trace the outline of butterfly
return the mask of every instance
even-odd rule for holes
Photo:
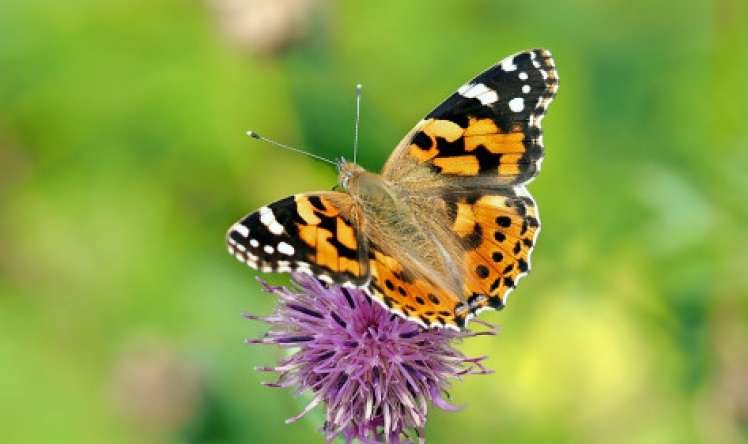
[[[540,227],[538,208],[526,186],[539,172],[544,154],[541,121],[559,86],[553,56],[545,49],[532,49],[507,57],[459,88],[415,126],[394,149],[379,175],[365,170],[357,164],[342,160],[338,165],[340,191],[326,191],[297,194],[260,208],[231,226],[226,236],[229,252],[240,261],[263,272],[296,272],[310,274],[327,283],[359,288],[394,313],[428,327],[464,328],[470,319],[484,309],[502,309],[519,280],[530,271],[530,258]]]

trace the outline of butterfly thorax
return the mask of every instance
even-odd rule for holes
[[[413,272],[411,276],[404,276],[405,279],[417,277],[425,278],[445,288],[453,289],[456,294],[461,294],[461,281],[452,277],[460,274],[454,273],[457,267],[450,258],[450,252],[445,249],[443,243],[434,233],[430,223],[422,219],[418,206],[414,204],[406,189],[385,179],[380,175],[369,172],[354,164],[342,164],[341,169],[341,184],[354,202],[354,210],[358,215],[360,230],[387,254],[392,256],[408,266],[404,268]]]

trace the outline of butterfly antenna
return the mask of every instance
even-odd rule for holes
[[[288,145],[269,139],[261,135],[256,132],[249,130],[246,134],[251,137],[258,140],[268,143],[272,145],[292,151],[298,153],[303,154],[316,159],[330,164],[335,166],[339,166],[336,162],[318,155],[314,154],[298,148],[292,147]]]
[[[359,135],[360,113],[360,105],[362,93],[362,86],[360,83],[356,85],[356,113],[355,122],[354,141],[353,164],[357,163],[357,156]]]

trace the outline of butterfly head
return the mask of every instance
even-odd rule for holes
[[[338,179],[340,185],[344,191],[349,192],[356,187],[357,179],[361,173],[365,171],[362,167],[354,163],[341,158],[338,162],[338,167],[339,175]]]

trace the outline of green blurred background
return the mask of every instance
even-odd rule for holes
[[[326,165],[247,139],[247,128],[330,157],[351,154],[355,83],[364,83],[361,158],[364,167],[376,170],[409,127],[466,80],[501,57],[532,46],[552,49],[561,77],[561,90],[545,121],[547,155],[542,174],[530,187],[540,204],[544,224],[530,277],[523,281],[506,311],[481,315],[503,327],[500,336],[472,339],[461,346],[469,355],[487,354],[496,375],[470,378],[453,386],[453,400],[466,408],[457,414],[432,410],[427,433],[430,443],[748,443],[748,110],[748,18],[744,0],[568,2],[564,3],[471,1],[175,0],[3,0],[0,5],[0,432],[3,443],[250,443],[321,442],[319,412],[292,426],[282,424],[305,404],[288,391],[262,387],[253,367],[274,363],[282,354],[277,349],[243,346],[243,337],[261,335],[263,326],[242,320],[240,312],[270,313],[275,299],[260,292],[253,273],[226,254],[223,237],[228,226],[252,209],[292,193],[333,187],[336,173]]]

